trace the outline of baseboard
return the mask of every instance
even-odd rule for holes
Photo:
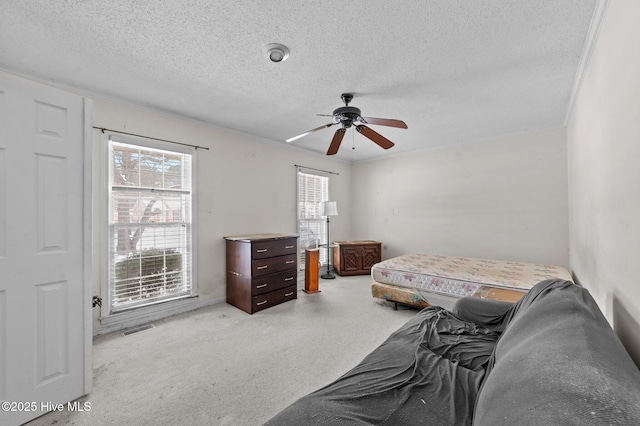
[[[101,318],[101,326],[97,329],[93,330],[93,337],[100,335],[118,331],[131,327],[139,326],[153,321],[157,321],[168,317],[202,308],[216,304],[226,302],[226,298],[221,298],[209,300],[203,302],[198,300],[199,298],[195,297],[172,302],[172,306],[166,306],[158,305],[147,308],[142,308],[138,311],[131,311],[126,313],[113,315],[105,318]]]

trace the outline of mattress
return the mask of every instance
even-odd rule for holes
[[[514,290],[525,293],[537,283],[544,280],[555,278],[572,281],[571,275],[565,268],[557,266],[508,261],[437,255],[419,254],[407,254],[380,262],[374,265],[371,270],[372,279],[378,283],[412,289],[419,293],[423,291],[456,297],[473,296],[488,289],[505,289]]]

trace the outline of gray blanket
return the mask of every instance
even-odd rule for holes
[[[371,424],[405,425],[418,424],[440,425],[469,424],[478,390],[484,375],[484,368],[489,360],[499,333],[462,320],[452,313],[439,307],[430,307],[423,310],[391,336],[357,366],[336,381],[300,399],[268,422],[267,425],[322,425]]]
[[[547,280],[538,284],[517,304],[465,298],[458,301],[452,312],[434,306],[424,309],[392,335],[354,368],[332,383],[300,399],[271,419],[266,425],[333,425],[356,424],[405,425],[465,425],[473,423],[483,425],[593,424],[640,424],[640,374],[586,290],[564,280]]]
[[[508,324],[498,342],[488,364],[487,375],[479,394],[474,415],[474,425],[540,425],[553,424],[582,425],[640,425],[640,373],[587,290],[567,281],[550,280],[539,283],[515,306],[503,315],[503,321]]]

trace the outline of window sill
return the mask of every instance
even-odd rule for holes
[[[100,317],[101,328],[94,330],[94,335],[103,334],[145,324],[149,322],[157,320],[174,315],[202,307],[198,302],[198,296],[187,297],[168,301],[152,305],[120,312]]]

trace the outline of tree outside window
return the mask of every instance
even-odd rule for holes
[[[191,154],[170,151],[111,140],[109,144],[110,158],[109,222],[110,242],[110,300],[111,312],[191,295],[192,221]]]

